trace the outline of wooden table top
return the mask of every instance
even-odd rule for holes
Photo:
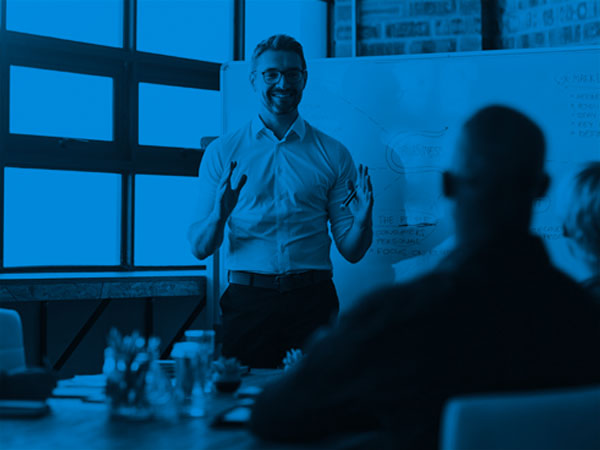
[[[85,402],[77,398],[50,398],[48,403],[52,411],[48,416],[32,419],[0,419],[0,439],[2,450],[15,449],[40,449],[45,448],[68,449],[168,449],[184,448],[205,449],[240,449],[281,448],[281,445],[265,443],[252,436],[247,430],[234,428],[224,429],[211,428],[210,423],[214,416],[225,409],[240,401],[230,394],[214,394],[207,401],[207,413],[205,417],[190,419],[186,418],[174,423],[163,421],[152,421],[137,423],[109,419],[108,404]],[[273,370],[254,370],[249,375],[243,378],[242,386],[261,386],[281,375],[281,371]]]

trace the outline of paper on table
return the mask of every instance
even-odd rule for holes
[[[61,380],[58,381],[58,387],[81,388],[86,387],[97,388],[101,388],[105,387],[106,383],[106,376],[103,374],[97,374],[93,375],[77,375],[72,378]]]
[[[99,393],[103,392],[103,389],[99,388],[81,387],[83,388],[75,387],[56,387],[52,393],[52,397],[57,398],[79,398],[90,397],[94,396]]]
[[[57,386],[52,393],[52,397],[73,398],[81,398],[91,396],[97,396],[104,391],[106,383],[106,378],[104,374],[98,374],[96,375],[76,375],[75,377],[58,381]]]

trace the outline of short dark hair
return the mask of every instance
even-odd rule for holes
[[[502,105],[490,105],[478,111],[465,123],[464,128],[476,149],[470,156],[480,158],[488,168],[500,162],[502,167],[510,167],[512,175],[535,183],[537,177],[543,173],[546,148],[545,136],[539,126],[531,119],[516,109]]]
[[[256,66],[257,59],[267,50],[286,51],[290,51],[299,55],[303,65],[302,69],[306,70],[306,62],[303,51],[302,45],[295,39],[289,35],[281,34],[276,34],[258,43],[252,54],[251,63],[253,71]]]

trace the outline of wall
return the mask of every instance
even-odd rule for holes
[[[363,0],[357,2],[356,16],[358,33],[357,52],[358,56],[425,53],[481,50],[481,35],[480,4],[479,0],[445,0],[423,1]],[[352,2],[348,0],[337,0],[334,11],[334,56],[350,56],[352,41]]]
[[[596,0],[501,0],[500,6],[503,11],[500,22],[501,44],[503,48],[516,48],[549,47],[594,44],[600,43],[600,1]]]
[[[387,0],[356,0],[357,40],[357,56],[469,51],[482,50],[481,24],[482,1],[486,7],[483,12],[490,11],[498,17],[486,17],[496,24],[499,35],[495,40],[499,48],[524,48],[600,44],[600,0],[418,0],[409,1]],[[333,23],[333,55],[339,57],[352,56],[352,42],[353,0],[335,0]]]

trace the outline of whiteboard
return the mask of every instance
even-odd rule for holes
[[[576,277],[582,272],[567,250],[562,232],[560,191],[584,161],[600,158],[600,48],[581,48],[477,52],[471,53],[381,57],[320,59],[308,61],[308,81],[299,112],[308,122],[340,141],[349,149],[357,166],[360,162],[369,166],[375,193],[374,218],[374,243],[359,264],[346,263],[332,244],[331,256],[334,268],[334,278],[342,309],[346,309],[367,292],[377,287],[395,281],[395,269],[410,271],[410,266],[449,251],[453,225],[448,215],[448,205],[441,192],[441,174],[452,148],[461,123],[476,110],[491,103],[499,103],[515,107],[531,117],[542,127],[548,142],[546,167],[553,180],[548,195],[536,203],[532,229],[543,238],[555,264]],[[223,131],[229,132],[243,125],[256,114],[258,104],[248,80],[249,66],[244,61],[222,65],[221,84],[224,116]]]

